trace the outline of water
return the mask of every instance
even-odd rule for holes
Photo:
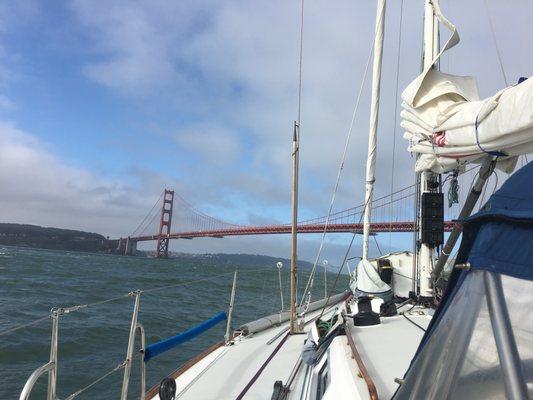
[[[200,264],[176,259],[163,260],[95,254],[27,249],[0,246],[0,331],[31,321],[49,313],[52,307],[92,303],[122,295],[136,289],[149,289],[181,283],[185,285],[142,294],[139,321],[145,327],[147,344],[151,344],[197,324],[221,311],[227,311],[233,271],[239,268],[233,327],[264,315],[278,311],[280,307],[279,285],[277,271],[273,266],[257,267]],[[123,297],[118,300],[89,308],[60,317],[59,326],[58,369],[58,398],[62,399],[92,382],[123,361],[125,357],[133,304],[133,297]],[[51,324],[47,318],[40,323],[0,337],[0,399],[16,399],[32,370],[48,362]],[[147,389],[205,348],[222,340],[226,324],[222,323],[193,340],[147,362]],[[123,373],[120,369],[80,395],[79,399],[110,399],[119,397]],[[137,354],[140,344],[137,338],[135,357],[130,384],[129,398],[139,398],[139,366]],[[46,398],[47,377],[42,376],[34,389],[32,399]],[[321,272],[315,280],[315,299],[323,296],[323,281]],[[282,277],[285,301],[288,305],[288,270],[285,266]],[[336,293],[347,288],[347,276],[341,276]],[[329,287],[335,278],[334,274],[328,274]],[[302,274],[300,284],[305,284],[307,274]]]

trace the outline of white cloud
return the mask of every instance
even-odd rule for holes
[[[152,114],[166,137],[164,146],[176,146],[176,158],[164,168],[178,170],[180,181],[174,187],[204,211],[241,223],[270,219],[289,220],[290,141],[296,109],[298,46],[298,2],[275,1],[137,1],[117,0],[99,1],[77,0],[67,4],[74,17],[72,28],[83,37],[84,63],[82,71],[88,79],[121,96],[118,100],[150,108],[146,124],[150,126]],[[353,106],[371,44],[374,20],[374,2],[339,1],[333,2],[306,2],[304,47],[301,170],[301,211],[307,217],[324,214],[328,204]],[[127,232],[126,224],[142,216],[154,201],[146,193],[157,193],[171,181],[166,177],[145,176],[146,171],[134,171],[144,189],[139,191],[66,164],[32,137],[5,123],[1,128],[10,152],[2,151],[7,173],[1,172],[3,181],[14,188],[5,216],[17,216],[29,222],[31,209],[36,220],[61,221],[62,225],[119,234]],[[442,68],[454,73],[478,75],[483,94],[488,95],[501,87],[498,65],[487,22],[480,12],[484,4],[480,0],[459,5],[443,1],[443,9],[458,26],[463,42],[443,59]],[[392,172],[391,150],[394,130],[397,29],[399,2],[389,2],[387,13],[378,155],[377,196],[388,193],[392,175],[397,189],[411,182],[413,160],[407,155],[400,131],[396,132],[396,161]],[[527,12],[516,13],[514,8],[501,1],[490,5],[493,15],[504,15],[495,24],[500,45],[510,80],[530,73],[533,57],[526,38],[531,37],[533,26],[527,22]],[[349,207],[362,202],[368,123],[369,83],[368,79],[348,157],[337,209]],[[418,73],[420,60],[422,8],[417,2],[404,2],[404,20],[399,82],[400,91]],[[18,200],[27,203],[26,215],[15,206]],[[9,138],[14,132],[25,139],[19,143]],[[201,248],[202,242],[192,241],[191,248]],[[517,9],[532,10],[525,1]],[[171,115],[157,115],[158,107]],[[0,62],[0,84],[4,72]],[[0,20],[5,17],[0,6]]]
[[[187,124],[177,128],[176,142],[190,153],[200,157],[204,169],[213,173],[201,175],[211,192],[227,192],[219,185],[221,174],[230,175],[227,180],[236,181],[243,170],[257,179],[266,181],[266,187],[277,186],[287,191],[290,180],[290,141],[296,108],[296,93],[298,50],[298,4],[280,1],[268,2],[232,2],[156,3],[152,4],[112,2],[104,16],[96,11],[100,6],[95,2],[77,1],[74,7],[75,13],[91,40],[94,61],[84,68],[92,80],[123,93],[165,96],[164,85],[176,104],[176,113],[202,121],[191,130]],[[306,10],[306,33],[304,45],[304,77],[302,139],[302,210],[310,209],[315,213],[323,213],[328,202],[356,93],[361,80],[373,32],[373,4],[356,4],[342,0],[332,7],[309,3]],[[350,185],[343,185],[339,208],[361,201],[358,183],[363,181],[368,108],[366,99],[361,107],[346,170],[357,174],[348,177]],[[262,193],[249,191],[254,186],[232,185],[238,196],[261,202]],[[397,162],[398,171],[411,169],[410,160]],[[242,161],[242,145],[245,141],[253,143],[246,151],[246,161]],[[388,155],[380,154],[382,165],[390,165]],[[199,189],[198,171],[193,171],[195,187]],[[405,66],[418,65],[418,56],[411,63],[405,62]],[[391,122],[383,121],[384,130],[390,130]],[[272,202],[286,201],[288,196],[282,196]],[[394,44],[389,43],[388,50],[394,51]],[[241,168],[233,168],[237,162],[241,162]]]
[[[185,127],[174,134],[174,140],[188,152],[199,156],[199,162],[204,163],[206,162],[215,166],[226,165],[237,161],[241,155],[241,147],[239,139],[235,133],[226,129],[208,125],[209,124],[198,125]]]
[[[95,175],[87,170],[70,166],[50,152],[42,142],[33,136],[19,129],[12,122],[0,122],[0,185],[3,189],[0,199],[0,221],[9,222],[37,224],[93,231],[114,236],[126,234],[131,231],[133,222],[140,220],[147,210],[148,204],[153,203],[158,195],[143,190],[131,188]]]

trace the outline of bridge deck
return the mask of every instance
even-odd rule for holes
[[[274,225],[272,226],[237,226],[225,229],[218,229],[171,233],[168,237],[170,239],[190,239],[202,237],[212,237],[221,238],[227,236],[258,235],[273,234],[287,234],[291,233],[291,225]],[[412,232],[414,229],[414,223],[410,221],[405,222],[381,223],[371,223],[371,233],[388,232]],[[329,224],[326,232],[347,233],[354,232],[359,233],[363,232],[363,223],[344,223],[340,224]],[[307,224],[298,226],[298,233],[322,233],[324,229],[324,224]],[[148,235],[146,236],[132,237],[129,239],[137,242],[144,241],[158,240],[158,235]],[[453,229],[455,222],[451,221],[444,221],[444,231],[449,232]]]

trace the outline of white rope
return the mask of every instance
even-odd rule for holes
[[[371,48],[365,68],[363,77],[352,115],[351,122],[347,135],[340,163],[334,188],[324,226],[322,233],[320,245],[314,262],[310,277],[306,285],[299,307],[301,308],[305,299],[307,292],[307,303],[309,303],[311,298],[311,291],[314,281],[314,276],[318,262],[320,258],[323,248],[330,218],[335,201],[340,181],[344,167],[348,148],[355,123],[357,112],[362,95],[367,75],[373,52],[373,45]]]

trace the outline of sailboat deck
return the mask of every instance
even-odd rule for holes
[[[284,323],[277,327],[259,332],[236,341],[235,345],[218,347],[213,351],[176,378],[176,399],[198,399],[207,400],[240,398],[239,395],[246,399],[265,399],[265,393],[269,393],[268,399],[274,389],[274,383],[278,380],[286,382],[301,353],[303,343],[312,324],[306,325],[306,334],[288,335],[288,323]],[[317,315],[320,311],[309,314],[309,319]],[[260,372],[256,380],[250,385],[254,377]],[[159,399],[157,395],[147,398]],[[244,393],[245,389],[249,384],[248,390]],[[265,369],[261,367],[266,363]],[[275,352],[279,345],[279,351]]]
[[[175,378],[177,389],[176,399],[200,399],[204,400],[217,399],[264,399],[266,394],[270,397],[274,390],[274,383],[279,380],[285,384],[299,359],[307,334],[288,335],[288,322],[278,326],[241,338],[237,338],[234,345],[214,347]],[[398,386],[394,379],[403,377],[431,318],[426,309],[417,308],[406,312],[408,319],[401,315],[382,318],[379,325],[363,327],[354,326],[352,319],[348,316],[346,326],[347,334],[351,335],[369,375],[376,387],[380,399],[388,399],[393,395]],[[364,381],[356,377],[357,367],[352,358],[350,369],[352,378],[345,378],[346,382],[360,386]],[[292,389],[296,393],[300,392],[306,367],[300,369]],[[363,386],[356,390],[362,398],[367,398],[368,390]],[[308,315],[309,320],[318,315],[318,311]],[[159,399],[159,395],[155,394],[146,398]],[[312,324],[307,324],[306,333],[311,329]],[[342,351],[349,352],[349,346]]]
[[[380,399],[390,399],[398,387],[394,380],[396,378],[403,378],[416,351],[424,333],[421,328],[426,329],[432,317],[427,314],[427,309],[417,309],[414,313],[407,313],[407,318],[401,315],[381,318],[381,324],[373,326],[361,327],[355,326],[350,318],[346,326],[354,341],[358,351],[367,369],[369,375],[374,382]],[[421,325],[417,327],[414,323]]]

